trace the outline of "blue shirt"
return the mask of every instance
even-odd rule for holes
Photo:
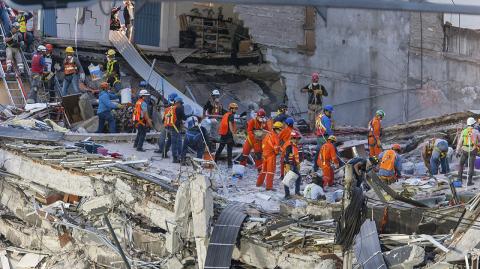
[[[117,104],[112,103],[111,100],[118,99],[118,96],[114,94],[104,90],[102,90],[99,95],[99,105],[97,111],[97,115],[104,112],[109,111],[110,111],[113,109],[117,108]]]
[[[396,153],[395,152],[396,157],[395,158],[394,165],[394,169],[395,171],[391,171],[383,169],[380,169],[378,173],[379,176],[383,176],[390,177],[395,175],[395,172],[399,176],[401,176],[402,166],[402,160],[400,155]],[[382,159],[385,151],[381,153],[380,153],[378,157],[380,161]]]
[[[326,130],[326,135],[328,135],[329,136],[334,134],[332,128],[331,128],[332,123],[331,118],[324,114],[321,119],[321,121]]]

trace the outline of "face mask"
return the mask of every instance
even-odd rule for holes
[[[217,104],[219,102],[219,98],[215,98],[214,100]]]
[[[73,58],[73,55],[67,55],[68,60],[69,59]]]
[[[318,82],[313,82],[312,85],[317,86],[318,84]]]

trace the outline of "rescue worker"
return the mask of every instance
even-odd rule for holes
[[[110,87],[114,88],[117,92],[121,90],[120,71],[120,67],[118,62],[115,58],[116,53],[114,49],[109,49],[106,54],[106,63],[104,64],[105,68],[105,76],[107,81],[110,85]]]
[[[206,129],[200,125],[201,120],[196,116],[192,116],[187,119],[187,126],[188,128],[186,132],[181,155],[181,163],[184,164],[186,159],[186,154],[189,148],[190,148],[196,151],[196,158],[202,159],[206,148],[206,142],[208,145],[209,138],[208,133]]]
[[[121,30],[121,24],[120,20],[118,16],[118,12],[120,11],[121,7],[114,7],[111,9],[110,26],[110,30],[114,31],[118,31]]]
[[[379,178],[385,181],[389,184],[393,183],[401,176],[402,166],[402,162],[400,154],[401,148],[400,144],[394,144],[391,149],[385,151],[381,153],[378,157],[380,161],[379,170],[378,174]]]
[[[355,181],[357,187],[361,187],[366,178],[366,173],[372,168],[377,165],[378,165],[379,161],[377,157],[373,155],[373,157],[366,158],[360,157],[355,157],[349,160],[346,164],[348,166],[352,166],[352,170]]]
[[[290,137],[294,130],[293,126],[294,124],[294,119],[290,117],[285,120],[285,122],[284,127],[278,136],[279,138],[280,147],[282,147],[288,142],[290,142]],[[284,168],[283,161],[284,158],[280,158],[280,175],[282,179],[285,174]],[[283,155],[284,151],[282,151]]]
[[[108,124],[108,128],[110,133],[116,133],[116,128],[115,119],[110,111],[117,108],[119,109],[123,108],[123,105],[114,103],[110,100],[119,99],[119,97],[111,92],[108,82],[102,82],[100,86],[101,90],[99,94],[99,100],[98,98],[99,105],[97,110],[97,114],[99,119],[99,123],[97,133],[103,133],[104,128],[106,123]]]
[[[24,66],[22,57],[21,52],[21,47],[24,46],[24,42],[22,34],[18,31],[19,27],[19,23],[15,21],[12,25],[11,30],[7,35],[6,33],[5,41],[7,46],[6,49],[6,58],[7,72],[13,72],[12,65],[13,67],[13,61],[15,61],[19,72],[22,73],[24,72]]]
[[[137,151],[144,152],[143,145],[148,129],[153,127],[152,122],[148,112],[148,99],[150,95],[148,91],[142,88],[139,93],[139,97],[135,104],[134,108],[133,117],[133,121],[134,125],[137,130],[137,134],[133,146]]]
[[[467,128],[463,129],[457,143],[456,152],[457,157],[460,157],[458,176],[458,181],[462,182],[463,176],[463,169],[466,162],[468,166],[468,175],[467,186],[473,185],[472,179],[474,175],[474,165],[480,141],[480,132],[474,128],[475,122],[474,118],[471,117],[467,119]]]
[[[182,143],[183,125],[184,127],[183,121],[186,119],[184,109],[183,102],[182,98],[177,96],[174,101],[174,107],[172,111],[172,116],[170,119],[173,128],[171,131],[171,143],[172,151],[173,163],[180,163],[181,152],[182,148]]]
[[[302,136],[297,131],[293,130],[290,135],[289,141],[284,144],[282,148],[282,167],[286,174],[290,170],[298,175],[298,177],[295,182],[295,194],[300,196],[301,175],[300,174],[300,163],[299,146],[298,144]],[[284,185],[285,199],[290,199],[290,188]]]
[[[382,120],[385,116],[385,112],[382,110],[377,110],[375,115],[373,119],[369,122],[368,129],[368,138],[369,152],[369,156],[378,156],[382,151],[382,146],[381,141],[382,131],[381,122]]]
[[[319,154],[316,162],[318,166],[322,169],[323,173],[323,187],[332,186],[334,182],[334,171],[331,164],[333,164],[335,169],[339,169],[339,160],[336,153],[336,149],[334,143],[337,141],[335,136],[330,135],[326,141],[320,149],[320,154]]]
[[[262,141],[262,168],[261,172],[258,176],[256,184],[257,187],[261,187],[266,180],[266,191],[273,190],[273,180],[275,175],[276,165],[276,157],[280,150],[278,135],[283,127],[283,123],[279,122],[275,122],[273,125],[273,131],[269,132]]]
[[[0,1],[0,19],[3,26],[4,30],[5,33],[9,33],[11,30],[11,23],[9,15],[8,7],[5,2],[6,1]]]
[[[67,96],[70,85],[72,85],[74,94],[79,92],[79,80],[84,81],[85,77],[85,73],[84,72],[81,64],[77,57],[74,56],[74,51],[72,47],[67,47],[65,51],[66,52],[66,56],[63,62],[64,76],[63,84],[62,89],[62,96]]]
[[[441,174],[445,174],[450,171],[448,161],[447,155],[449,146],[447,140],[432,138],[427,141],[423,147],[421,154],[423,160],[426,167],[431,175],[437,175],[438,173],[439,163],[441,166]]]
[[[44,80],[46,85],[45,88],[48,89],[50,98],[50,102],[54,102],[56,94],[55,87],[55,65],[57,64],[53,57],[53,45],[51,44],[47,44],[45,45],[46,49],[46,52],[44,56],[45,63],[44,76]]]
[[[204,105],[203,109],[203,113],[204,117],[209,116],[219,117],[227,112],[223,109],[222,103],[221,105],[220,100],[220,92],[218,89],[214,89],[212,92],[210,97],[206,104]]]
[[[21,12],[16,16],[16,20],[19,24],[19,32],[21,33],[26,46],[26,51],[31,51],[30,46],[33,42],[33,35],[29,32],[27,30],[27,21],[28,21],[33,18],[33,13],[29,12]]]
[[[132,0],[124,0],[124,6],[123,15],[125,24],[126,32],[126,37],[128,38],[131,43],[133,35],[134,15],[134,4]]]
[[[44,55],[46,52],[46,47],[42,45],[39,45],[36,52],[33,54],[31,62],[32,84],[31,91],[30,89],[28,100],[27,98],[27,103],[31,104],[37,102],[37,98],[39,90],[43,90],[43,76],[46,65]]]
[[[322,100],[324,96],[328,96],[328,93],[323,85],[319,84],[319,80],[320,74],[314,71],[311,78],[311,83],[304,87],[300,92],[308,93],[308,116],[310,124],[310,128],[313,130],[315,127],[315,122],[316,116],[322,109],[322,104],[323,100]]]
[[[164,110],[163,123],[164,127],[161,132],[158,144],[160,148],[154,152],[162,154],[162,158],[168,158],[168,151],[170,150],[171,142],[171,133],[173,129],[173,122],[177,119],[172,119],[173,115],[174,103],[175,99],[179,96],[175,93],[171,93],[167,98]]]
[[[255,118],[248,121],[247,124],[247,137],[243,146],[242,153],[242,158],[240,162],[241,165],[246,166],[248,158],[253,148],[253,157],[255,164],[256,169],[257,167],[258,172],[261,172],[262,156],[262,140],[266,132],[270,131],[269,130],[267,123],[266,113],[264,109],[259,109],[256,114]]]
[[[284,123],[285,121],[289,116],[287,115],[288,109],[287,105],[283,104],[281,104],[278,108],[277,115],[274,117],[273,122],[274,123],[278,121]]]
[[[229,111],[223,115],[218,129],[218,133],[220,136],[220,143],[218,148],[215,154],[215,162],[218,162],[221,153],[226,145],[227,149],[227,163],[229,168],[233,167],[232,154],[233,147],[235,143],[234,139],[234,135],[236,135],[237,131],[235,120],[235,114],[238,109],[238,105],[235,103],[229,103]]]
[[[315,121],[315,127],[316,125],[315,134],[317,137],[317,146],[315,151],[314,160],[317,160],[322,146],[326,141],[328,137],[334,135],[333,128],[332,119],[334,108],[330,105],[326,105],[323,110],[323,113],[318,114]],[[313,168],[315,172],[318,171],[318,167],[317,162],[314,162]]]

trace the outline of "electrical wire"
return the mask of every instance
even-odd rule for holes
[[[368,210],[367,206],[367,202],[368,198],[364,196],[362,188],[354,187],[352,189],[351,199],[349,204],[343,212],[341,217],[337,223],[335,237],[335,243],[343,246],[343,251],[350,249],[356,235],[360,230],[360,228],[366,219]]]

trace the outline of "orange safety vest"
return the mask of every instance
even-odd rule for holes
[[[74,60],[74,57],[73,57],[69,60],[66,58],[64,61],[64,73],[65,75],[69,75],[77,73],[77,68],[76,64]]]
[[[299,153],[298,145],[294,144],[291,143],[291,141],[287,141],[281,148],[282,153],[281,154],[282,162],[284,158],[286,153],[286,150],[291,144],[292,148],[293,156],[289,156],[290,160],[292,157],[295,161],[296,166],[297,165],[300,164],[300,160]]]
[[[135,104],[133,116],[133,122],[141,125],[145,125],[145,120],[142,114],[142,109],[141,107],[144,100],[142,99],[144,98],[139,98]]]
[[[396,154],[394,150],[387,150],[385,151],[380,164],[380,169],[383,169],[388,171],[392,171],[396,168],[395,167]]]
[[[254,131],[259,130],[268,130],[268,128],[267,123],[263,123],[259,121],[255,118],[251,119],[250,119],[247,124],[247,140],[253,147],[253,143],[257,141],[256,140],[254,136]]]
[[[167,127],[171,127],[175,126],[176,118],[176,114],[175,112],[176,108],[174,105],[170,105],[172,106],[166,107],[164,113],[164,126]]]
[[[212,104],[213,107],[211,115],[220,115],[220,114],[222,110],[222,105],[220,104],[216,104],[218,103],[213,102],[213,106]]]
[[[220,125],[218,130],[218,134],[223,136],[228,134],[229,129],[229,124],[228,120],[230,116],[231,114],[232,116],[232,112],[228,112],[226,113],[225,113],[221,120]],[[236,132],[236,124],[237,123],[233,122],[233,132]]]

